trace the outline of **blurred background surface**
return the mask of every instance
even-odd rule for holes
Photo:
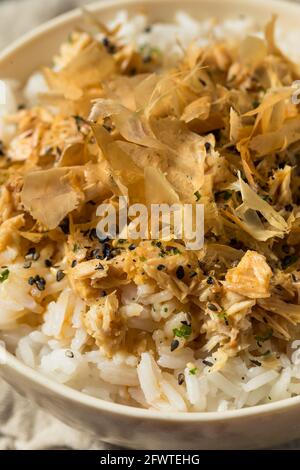
[[[56,16],[80,6],[91,3],[91,0],[0,0],[0,50],[7,45],[17,37],[23,34],[38,25]]]

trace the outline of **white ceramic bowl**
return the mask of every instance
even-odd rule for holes
[[[96,434],[101,440],[118,445],[138,449],[241,449],[267,447],[300,437],[300,396],[275,403],[234,411],[199,413],[168,413],[156,412],[110,403],[88,396],[56,383],[24,365],[8,353],[6,363],[0,366],[0,375],[18,391],[63,421],[76,427]],[[126,8],[132,15],[141,10],[146,12],[152,20],[170,20],[176,10],[183,9],[198,19],[209,16],[229,17],[239,13],[253,16],[259,23],[265,23],[272,13],[277,13],[284,28],[297,30],[300,16],[300,5],[270,0],[109,0],[94,4],[91,8],[104,22],[114,16],[119,9]],[[40,27],[16,42],[0,55],[0,78],[14,78],[22,82],[39,66],[48,62],[71,30],[80,22],[81,11],[77,10],[60,17]]]

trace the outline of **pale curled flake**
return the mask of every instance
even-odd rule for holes
[[[127,141],[148,147],[151,147],[157,149],[165,149],[164,145],[156,139],[148,121],[139,113],[131,111],[120,104],[112,100],[100,99],[95,102],[89,117],[89,120],[93,122],[97,122],[97,120],[112,116],[117,129],[120,133]]]
[[[116,293],[113,292],[107,296],[106,295],[104,307],[102,307],[102,328],[104,332],[110,331],[112,323],[115,321],[118,310],[119,303],[117,298]]]
[[[287,223],[283,217],[267,202],[260,197],[252,188],[239,177],[239,184],[242,196],[243,202],[238,208],[234,210],[234,214],[230,215],[229,212],[227,215],[239,225],[254,238],[261,241],[265,241],[276,236],[282,238],[289,228]],[[269,225],[270,226],[265,226],[259,217],[258,212],[265,218]]]
[[[21,199],[26,210],[29,211],[33,218],[37,220],[47,228],[52,229],[56,228],[66,215],[73,211],[77,207],[82,196],[78,186],[77,188],[71,178],[75,178],[76,172],[68,168],[55,168],[47,170],[30,172],[26,174],[24,178],[24,184],[21,195]]]
[[[271,295],[270,288],[270,282],[272,275],[272,271],[268,265],[264,256],[256,252],[251,251],[247,251],[237,266],[229,270],[226,275],[224,285],[225,289],[229,290],[253,299],[269,297]]]
[[[258,305],[267,311],[278,315],[284,318],[294,325],[300,323],[300,305],[295,304],[286,302],[282,300],[275,296],[271,297],[273,298],[267,299],[262,299],[258,301]]]
[[[193,120],[196,119],[204,120],[208,118],[210,112],[211,106],[211,97],[209,96],[203,96],[187,105],[184,110],[181,116],[181,120],[186,121],[184,122],[188,123]]]
[[[25,219],[23,214],[21,214],[10,218],[3,222],[0,227],[0,251],[1,251],[5,250],[13,238],[16,233],[25,225]]]
[[[69,274],[72,277],[77,280],[84,279],[100,279],[106,277],[108,272],[108,267],[107,263],[102,262],[97,259],[94,260],[86,261],[79,263],[73,268],[70,269]]]
[[[250,149],[254,151],[257,155],[259,157],[269,154],[273,152],[280,151],[284,150],[292,144],[300,140],[300,117],[298,116],[291,119],[286,120],[282,126],[277,130],[264,134],[260,134],[252,138],[249,145]]]
[[[177,194],[170,183],[168,181],[166,177],[160,169],[152,166],[148,166],[144,168],[145,186],[145,198],[147,204],[160,204],[164,203],[172,205],[180,202]],[[155,191],[152,189],[155,188]]]
[[[83,93],[83,90],[93,86],[99,86],[99,83],[110,75],[115,71],[115,63],[113,57],[106,52],[105,48],[95,41],[93,41],[82,50],[58,72],[56,72],[50,69],[45,69],[44,74],[47,82],[50,88],[63,94],[66,99],[76,100],[82,97]]]
[[[241,118],[235,110],[231,107],[230,110],[230,142],[234,142],[238,141],[240,133],[243,127]]]

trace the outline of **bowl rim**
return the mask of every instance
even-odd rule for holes
[[[164,422],[221,422],[254,416],[262,417],[274,413],[278,413],[295,408],[300,409],[300,395],[270,403],[263,404],[235,410],[192,412],[176,412],[156,411],[108,401],[86,394],[56,381],[23,363],[0,344],[0,350],[6,354],[5,363],[0,363],[0,369],[9,369],[26,378],[35,384],[69,401],[85,406],[94,408],[95,410],[131,418]],[[22,47],[29,45],[31,41],[35,41],[42,35],[79,18],[81,14],[81,9],[77,8],[58,16],[46,22],[26,33],[0,52],[0,71],[1,69],[1,62],[10,58]],[[90,11],[96,12],[118,6],[122,9],[135,4],[140,7],[139,0],[100,0],[84,6]],[[289,9],[296,14],[300,12],[300,5],[290,0],[264,0],[265,7],[270,9],[275,8],[283,11]],[[149,5],[165,3],[173,4],[175,0],[142,0]],[[262,6],[261,0],[247,0],[253,5]],[[240,5],[245,0],[229,0],[230,4]],[[200,3],[208,0],[188,0],[189,3]],[[213,0],[214,3],[224,3],[224,0]],[[5,373],[2,378],[5,380]]]

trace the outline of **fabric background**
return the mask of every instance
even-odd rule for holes
[[[36,405],[17,395],[10,386],[0,379],[0,450],[9,450],[13,449],[20,450],[57,449],[112,449],[115,447],[99,442],[93,437],[69,427],[38,408]],[[0,0],[0,50],[17,37],[49,19],[78,6],[90,3],[86,0]],[[283,449],[300,449],[300,440],[281,447]]]

